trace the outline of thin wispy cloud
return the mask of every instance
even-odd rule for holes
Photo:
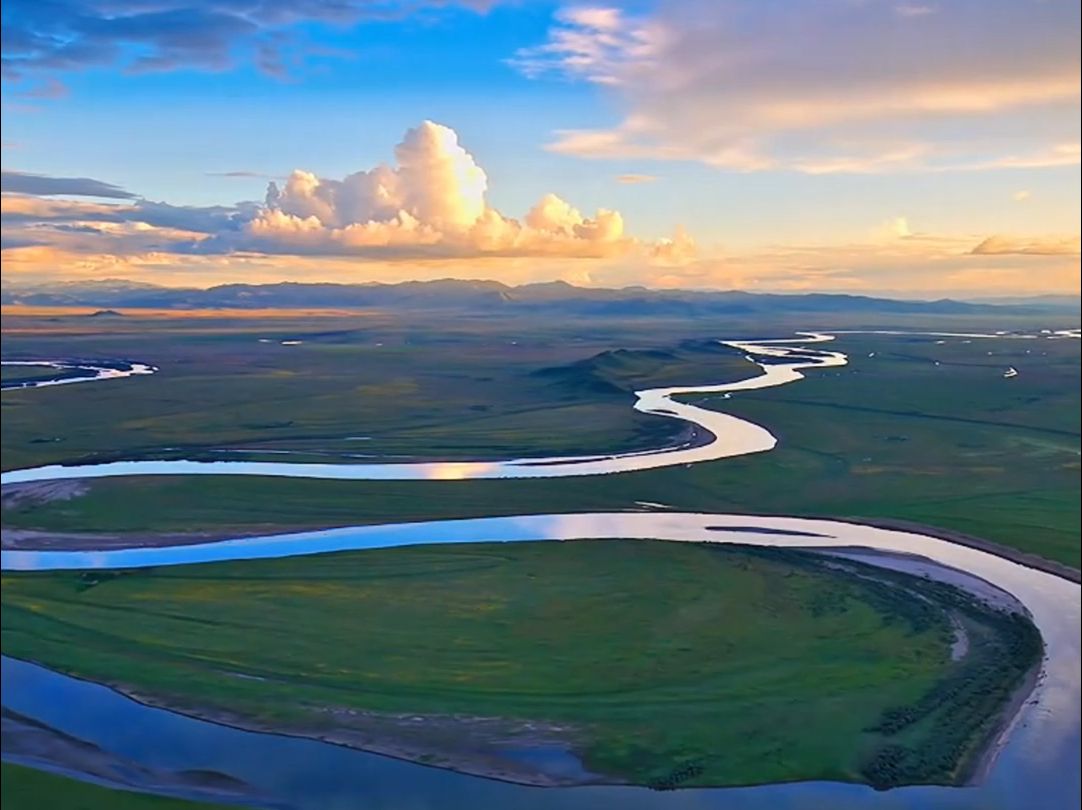
[[[21,89],[14,92],[14,96],[21,99],[36,100],[56,100],[68,97],[70,93],[69,88],[56,78],[47,78],[38,82],[31,82]]]
[[[4,0],[3,77],[11,81],[31,80],[46,74],[112,66],[134,73],[198,70],[220,72],[238,65],[253,65],[269,76],[283,77],[308,54],[327,56],[331,51],[310,46],[304,35],[304,27],[319,26],[343,30],[366,20],[379,21],[399,18],[425,10],[436,12],[451,5],[482,10],[488,3],[446,0],[336,0],[330,3],[319,0],[154,0],[49,0]]]
[[[1036,238],[1030,237],[1016,237],[1001,235],[985,238],[970,251],[972,255],[1012,255],[1061,256],[1078,256],[1080,252],[1080,238],[1076,236],[1058,236]]]
[[[265,180],[276,179],[272,176],[265,173],[245,170],[233,170],[229,171],[212,171],[203,173],[208,177],[212,177],[236,179],[260,179]]]
[[[83,177],[55,177],[45,175],[5,170],[0,177],[0,189],[4,192],[44,196],[53,195],[66,195],[96,197],[116,199],[134,199],[135,195],[116,185],[102,181]]]
[[[938,9],[934,6],[925,4],[907,3],[895,5],[894,10],[896,14],[904,18],[922,17],[937,13]]]
[[[784,170],[811,173],[872,173],[951,168],[1059,165],[1079,157],[1042,140],[1057,129],[1066,137],[1076,132],[1080,82],[1078,4],[993,0],[980,6],[979,20],[970,4],[896,5],[829,0],[798,0],[783,4],[753,4],[730,0],[673,0],[655,14],[630,14],[614,9],[574,7],[558,14],[545,42],[520,50],[512,64],[535,80],[552,75],[604,85],[624,112],[622,120],[605,129],[559,131],[550,148],[562,154],[593,158],[640,158],[693,161],[736,171]],[[1035,124],[1024,132],[1007,123],[1023,111]]]

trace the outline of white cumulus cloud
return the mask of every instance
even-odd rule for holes
[[[200,245],[203,251],[238,250],[310,254],[456,256],[486,255],[527,256],[600,257],[617,255],[643,246],[625,233],[623,219],[619,212],[601,208],[590,218],[555,194],[547,194],[520,220],[502,215],[486,202],[487,176],[471,154],[460,144],[455,130],[428,120],[407,132],[395,151],[396,166],[381,165],[335,180],[297,169],[282,184],[270,183],[264,205],[240,229],[220,234]]]

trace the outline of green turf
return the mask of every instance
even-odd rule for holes
[[[213,805],[107,788],[4,762],[0,767],[0,802],[6,810],[41,810],[55,808],[65,810],[212,810],[225,805]]]
[[[368,522],[632,508],[641,500],[702,512],[732,512],[905,519],[968,533],[1080,567],[1079,341],[937,341],[933,338],[845,334],[835,345],[851,356],[848,368],[807,371],[807,379],[796,384],[702,401],[766,426],[780,438],[775,451],[711,463],[584,480],[359,482],[224,478],[113,479],[93,482],[88,495],[51,503],[24,502],[3,511],[4,526],[72,531],[273,531]],[[643,350],[632,358],[606,353],[586,363],[571,361],[544,375],[548,397],[577,381],[589,390],[597,371],[643,367],[641,376],[620,380],[624,389],[658,382],[659,364]],[[685,382],[711,381],[735,372],[731,357],[703,348],[678,348],[679,341],[668,345]],[[55,423],[75,404],[106,421],[106,403],[88,397],[50,399],[57,409],[30,406],[30,393],[4,396],[4,413]],[[626,449],[632,396],[596,395],[612,422],[595,442]],[[159,400],[139,380],[98,386],[94,398],[113,390],[108,406],[118,411],[157,408]],[[440,426],[402,428],[416,453],[426,446],[422,435],[443,435],[442,451],[477,434],[450,418]],[[531,424],[524,414],[521,432],[505,449],[522,450],[537,441],[538,452],[554,450],[553,425],[543,420]],[[99,439],[90,426],[83,437],[104,455],[115,432],[135,442],[144,432],[121,422]],[[24,443],[20,452],[41,454],[39,461],[67,455],[66,442]],[[367,451],[403,448],[402,439],[376,437],[363,443]],[[596,425],[571,419],[556,432],[580,438]],[[68,434],[80,427],[55,425],[35,435]],[[15,418],[4,428],[25,437],[31,432]],[[672,420],[640,416],[662,431],[671,429]],[[221,388],[237,387],[237,398],[247,389],[239,380],[220,379]],[[9,410],[9,396],[23,397],[24,410]],[[426,400],[434,414],[443,412],[443,399]],[[402,424],[412,425],[413,415],[394,411]],[[1001,373],[1013,365],[1020,374],[1008,381]],[[184,400],[168,401],[168,409],[183,409]],[[488,419],[477,422],[478,431],[495,424]],[[581,406],[556,410],[566,417]],[[303,378],[294,384],[303,395]]]
[[[157,375],[104,383],[4,392],[1,425],[4,469],[78,459],[161,455],[163,447],[189,457],[216,450],[286,450],[346,457],[372,453],[456,458],[605,452],[614,447],[646,449],[672,442],[686,430],[683,424],[637,414],[627,406],[633,385],[646,381],[655,384],[696,381],[705,370],[715,382],[745,376],[751,367],[737,355],[701,341],[656,352],[648,338],[633,336],[630,326],[599,328],[583,325],[573,337],[544,322],[494,324],[472,319],[417,323],[373,315],[353,318],[214,322],[175,320],[81,323],[75,335],[55,323],[34,319],[26,333],[4,334],[4,356],[43,357],[70,356],[75,344],[84,356],[125,357],[161,367]],[[301,345],[281,346],[287,337],[304,337]]]
[[[949,627],[932,584],[906,577],[903,586],[823,567],[818,556],[801,553],[643,541],[587,541],[417,547],[106,574],[72,572],[3,575],[3,651],[90,679],[129,686],[178,706],[243,715],[269,725],[320,732],[337,723],[318,706],[400,713],[524,719],[556,725],[564,742],[582,755],[588,767],[609,776],[652,785],[694,765],[688,784],[747,784],[802,779],[864,780],[861,769],[883,746],[900,742],[923,750],[954,733],[959,751],[970,751],[1016,674],[998,652],[988,672],[963,675],[967,683],[990,678],[1001,687],[977,710],[935,717],[891,736],[868,732],[890,707],[915,705],[961,665],[948,661]],[[956,778],[963,762],[916,774],[937,780]],[[984,632],[978,615],[972,636],[977,649]]]
[[[0,366],[0,378],[4,383],[33,381],[53,379],[65,373],[56,369],[33,366],[6,366]]]

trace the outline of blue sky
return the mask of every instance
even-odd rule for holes
[[[518,282],[558,277],[589,284],[823,289],[909,294],[1077,291],[1078,279],[1078,7],[1058,0],[997,0],[933,4],[797,0],[784,4],[694,0],[612,5],[588,3],[272,3],[267,0],[10,0],[4,4],[5,261],[17,278],[52,278],[64,264],[82,277],[118,273],[171,283],[310,278],[357,280],[466,275]],[[102,180],[132,192],[133,202],[102,201],[72,183],[68,193],[41,193],[25,175]],[[426,120],[442,126],[415,136],[410,151],[425,171],[400,174],[394,147]],[[168,221],[147,214],[142,199],[171,205]],[[315,177],[287,188],[284,178],[297,168]],[[355,177],[384,163],[393,175]],[[208,226],[206,207],[230,208]],[[271,179],[283,190],[273,202],[264,198]]]

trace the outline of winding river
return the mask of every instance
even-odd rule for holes
[[[100,361],[60,361],[42,360],[16,361],[0,361],[1,366],[41,368],[64,372],[64,375],[45,379],[4,382],[0,386],[1,390],[47,387],[111,379],[118,379],[132,376],[154,374],[158,369],[148,364],[117,362],[104,364]]]
[[[3,706],[141,766],[176,771],[213,770],[248,784],[267,806],[416,808],[505,807],[577,809],[587,807],[668,808],[1025,808],[1078,806],[1079,795],[1080,589],[1075,583],[980,550],[925,535],[828,520],[664,512],[543,515],[356,527],[238,539],[205,544],[92,551],[2,551],[3,570],[124,568],[299,555],[427,543],[632,538],[832,549],[856,547],[923,558],[937,575],[965,585],[979,579],[1009,593],[1029,611],[1045,642],[1046,656],[1039,682],[1003,739],[992,769],[977,788],[913,787],[879,793],[860,785],[817,783],[661,792],[625,787],[530,788],[464,775],[319,742],[240,730],[149,707],[101,686],[70,678],[26,662],[4,659]],[[761,375],[721,385],[653,389],[637,392],[636,410],[694,423],[710,437],[703,445],[627,454],[483,462],[396,464],[306,464],[236,461],[136,461],[74,466],[55,465],[3,473],[0,484],[129,475],[225,474],[361,480],[584,476],[699,462],[772,450],[777,440],[768,430],[743,419],[680,402],[677,397],[759,389],[798,381],[804,370],[845,366],[846,354],[812,346],[832,341],[831,335],[808,333],[795,340],[726,342],[761,366]],[[956,335],[968,338],[1023,337],[1019,335]],[[60,768],[49,761],[32,761],[37,767]],[[1077,337],[1061,333],[1028,338]]]
[[[798,381],[805,369],[843,366],[848,362],[844,353],[791,347],[795,344],[823,343],[834,339],[828,335],[807,332],[801,341],[729,341],[724,344],[746,353],[749,359],[760,358],[761,374],[739,381],[717,385],[655,388],[636,392],[636,411],[680,420],[700,427],[710,439],[700,446],[601,456],[578,456],[486,461],[402,463],[306,463],[242,461],[138,460],[73,466],[53,465],[6,472],[0,478],[2,484],[49,480],[145,475],[237,475],[327,479],[378,480],[559,477],[597,475],[701,462],[773,450],[777,440],[766,428],[731,415],[681,402],[675,398],[687,395],[704,395],[761,389]]]

